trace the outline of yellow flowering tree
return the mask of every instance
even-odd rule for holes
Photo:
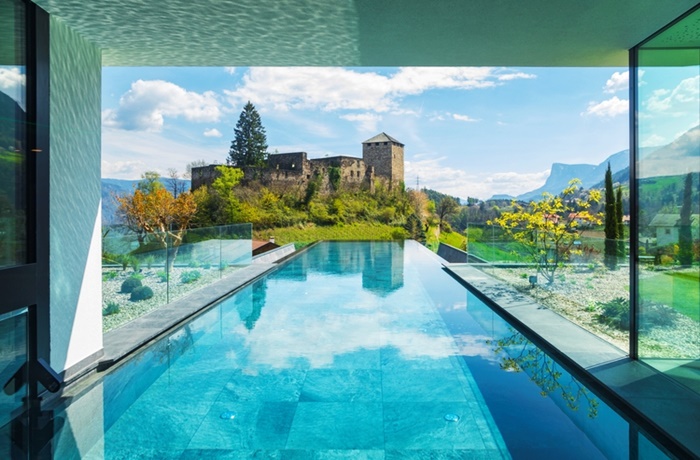
[[[601,194],[599,190],[591,190],[586,197],[577,196],[580,180],[574,178],[559,196],[555,196],[545,192],[541,201],[533,201],[524,206],[513,201],[512,210],[504,212],[490,224],[494,223],[502,228],[506,235],[521,244],[529,258],[535,263],[539,274],[550,284],[555,281],[555,272],[570,255],[575,252],[573,245],[580,237],[582,226],[601,223],[600,215],[590,213],[591,204],[600,202]]]

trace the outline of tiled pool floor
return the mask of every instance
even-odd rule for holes
[[[305,284],[272,279],[267,283],[264,317],[247,329],[246,318],[255,317],[250,304],[255,292],[244,298],[233,298],[204,314],[165,348],[161,360],[172,360],[162,374],[127,408],[83,458],[269,458],[300,459],[343,458],[392,459],[511,458],[478,389],[437,309],[417,278],[419,274],[406,269],[400,294],[353,290],[353,298],[339,298],[338,293],[360,281],[355,277],[337,277],[332,285],[315,290],[312,301],[304,294]],[[445,421],[447,413],[459,415],[459,422]],[[235,412],[234,419],[222,419],[225,412]],[[456,299],[464,305],[463,293]]]

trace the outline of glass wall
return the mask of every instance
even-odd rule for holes
[[[638,321],[638,354],[641,359],[700,393],[700,126],[700,8],[637,47],[636,90],[637,125],[636,136],[637,151],[636,182],[638,196],[637,219],[638,256],[636,265]]]
[[[26,136],[26,90],[25,27],[25,11],[23,3],[17,0],[0,0],[0,268],[26,263],[26,213],[27,209],[26,194],[26,157],[27,153]]]
[[[227,276],[237,269],[252,264],[252,225],[248,223],[204,228],[190,229],[183,233],[180,240],[174,236],[180,232],[136,234],[120,227],[113,227],[107,231],[102,243],[103,309],[103,331],[108,331],[201,288],[205,287]]]

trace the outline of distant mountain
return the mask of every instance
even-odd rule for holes
[[[696,126],[683,134],[677,138],[671,143],[663,147],[656,149],[645,157],[639,175],[640,178],[664,176],[672,176],[684,174],[697,170],[698,160],[700,157],[700,126]]]
[[[644,161],[639,175],[639,179],[654,177],[675,176],[685,176],[693,167],[688,168],[694,161],[695,165],[700,157],[700,125],[688,131],[666,146],[640,149],[640,156]],[[629,166],[613,175],[613,183],[629,183]],[[604,188],[604,180],[601,180],[594,188]]]
[[[101,180],[102,200],[102,221],[103,225],[113,225],[118,223],[116,216],[117,204],[114,197],[126,194],[131,194],[140,180],[124,180],[104,178]],[[178,179],[178,183],[183,186],[185,190],[190,190],[190,180]],[[160,182],[167,188],[169,188],[169,179],[160,178]]]
[[[589,188],[594,186],[603,180],[609,162],[613,173],[617,173],[628,167],[629,163],[629,150],[623,150],[612,155],[598,165],[582,164],[573,165],[558,163],[552,165],[550,174],[543,186],[537,189],[517,196],[516,200],[528,201],[540,199],[545,192],[557,195],[568,186],[569,181],[574,178],[580,179],[584,188]]]
[[[497,201],[506,200],[511,201],[516,198],[515,197],[511,195],[505,194],[498,194],[494,195],[486,201]]]

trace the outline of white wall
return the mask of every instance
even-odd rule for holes
[[[101,51],[51,15],[50,26],[50,217],[50,252],[51,366],[58,371],[65,370],[102,350],[101,237],[100,191],[101,143]]]

